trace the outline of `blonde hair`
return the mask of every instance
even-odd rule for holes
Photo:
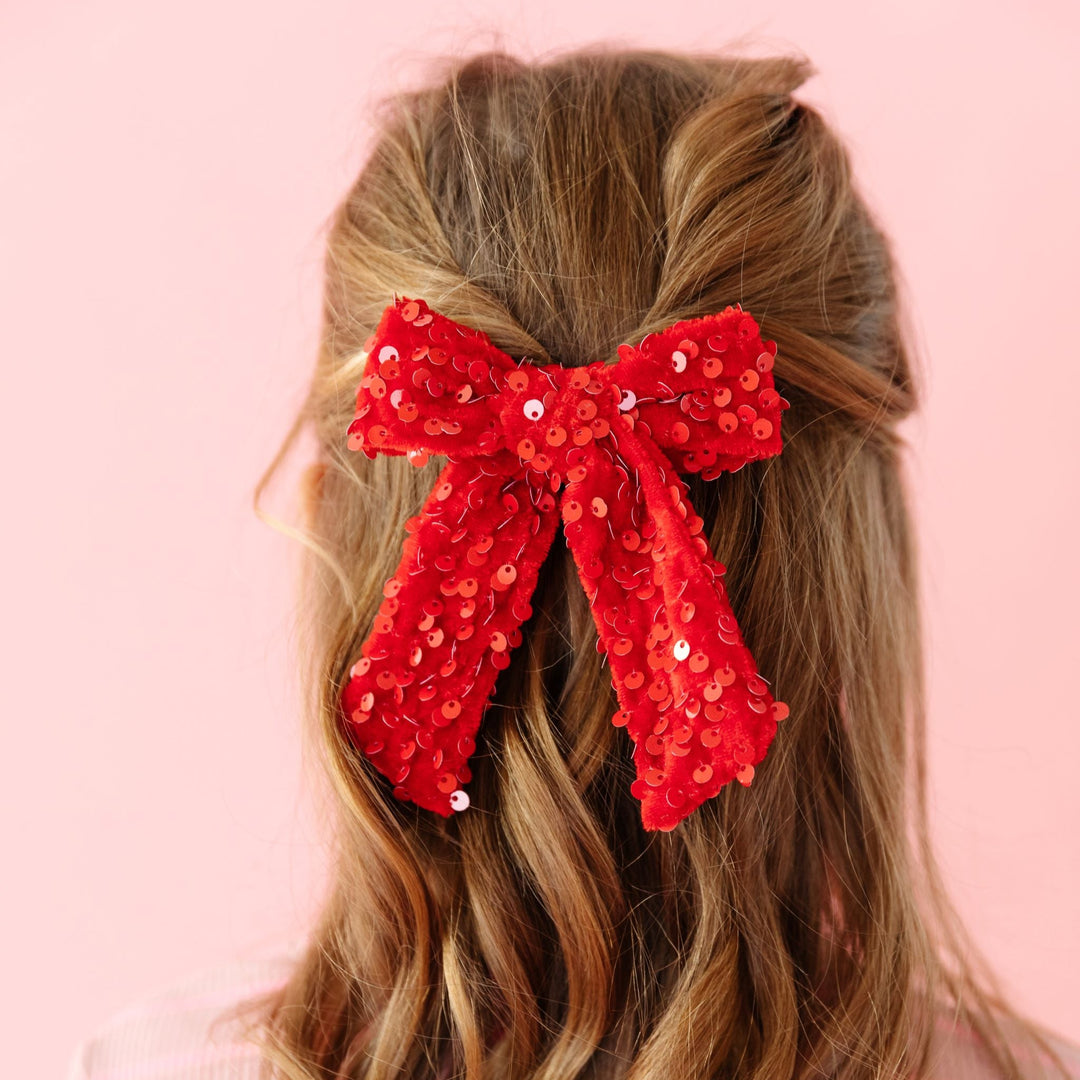
[[[933,1030],[942,1014],[971,1025],[1004,1076],[1033,1075],[1016,1048],[1024,1038],[1052,1054],[1035,1024],[1012,1009],[947,901],[928,841],[922,662],[916,568],[897,426],[917,405],[913,362],[890,244],[856,190],[846,149],[816,111],[790,97],[814,70],[804,57],[754,59],[594,47],[529,64],[498,50],[444,63],[425,88],[385,98],[371,156],[334,215],[328,239],[321,348],[306,404],[256,492],[256,502],[299,432],[315,432],[321,478],[305,543],[312,549],[304,591],[314,742],[329,781],[336,826],[333,885],[310,941],[283,990],[261,1004],[261,1036],[273,1074],[293,1079],[461,1076],[469,1080],[871,1077],[928,1076]],[[338,697],[400,555],[403,533],[441,466],[346,451],[363,344],[394,294],[423,297],[439,312],[485,332],[508,354],[571,365],[614,358],[617,344],[739,301],[778,344],[777,386],[788,400],[782,455],[708,482],[687,478],[748,645],[790,713],[750,789],[729,785],[668,834],[642,831],[627,737],[610,723],[615,703],[583,592],[560,535],[543,567],[524,641],[501,676],[472,756],[471,809],[448,820],[393,798],[389,785],[351,745],[339,722]]]

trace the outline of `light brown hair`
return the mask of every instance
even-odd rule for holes
[[[281,1077],[660,1080],[929,1076],[931,1040],[942,1016],[970,1025],[1003,1076],[1034,1076],[1034,1058],[1021,1065],[1023,1040],[1042,1036],[1010,1007],[949,904],[928,841],[922,664],[916,562],[897,426],[917,405],[913,357],[890,243],[857,191],[846,149],[818,112],[790,96],[814,71],[804,57],[754,59],[594,47],[528,64],[499,50],[445,62],[424,88],[385,98],[370,158],[334,215],[328,239],[321,347],[308,398],[255,500],[300,432],[315,432],[321,475],[304,541],[313,552],[304,589],[314,738],[336,816],[333,889],[292,978],[263,1008],[266,1057]],[[390,786],[347,741],[337,700],[400,554],[406,519],[416,513],[443,461],[417,469],[404,460],[346,451],[363,346],[393,294],[421,297],[442,314],[485,332],[509,355],[571,365],[614,359],[617,344],[739,301],[778,345],[776,385],[788,400],[782,455],[710,481],[687,477],[749,648],[790,712],[750,788],[731,783],[670,833],[643,832],[626,734],[610,723],[615,701],[586,601],[560,533],[541,573],[532,616],[483,720],[472,762],[471,809],[448,819],[394,799]]]

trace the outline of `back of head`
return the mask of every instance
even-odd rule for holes
[[[939,1002],[951,1001],[994,1041],[990,1004],[943,898],[924,839],[921,651],[914,556],[896,426],[915,406],[914,384],[889,244],[855,189],[845,148],[819,115],[790,96],[813,71],[802,58],[733,58],[590,49],[532,65],[497,52],[450,63],[427,88],[388,99],[370,159],[335,215],[329,239],[321,355],[297,429],[313,426],[324,470],[310,528],[309,637],[317,743],[331,778],[338,824],[334,887],[308,951],[272,1013],[274,1058],[289,1077],[752,1077],[917,1075]],[[782,454],[708,481],[686,478],[712,551],[727,567],[726,584],[746,642],[790,712],[751,788],[730,784],[668,834],[642,831],[628,740],[610,721],[616,705],[587,602],[560,534],[542,569],[524,639],[500,677],[472,756],[471,810],[447,819],[393,798],[390,785],[358,754],[340,725],[339,695],[400,556],[406,520],[417,512],[441,466],[345,451],[364,343],[394,294],[421,297],[442,314],[483,331],[508,355],[571,366],[612,359],[619,344],[739,301],[777,345],[776,384],[788,401]]]

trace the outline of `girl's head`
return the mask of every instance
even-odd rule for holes
[[[320,446],[309,489],[308,646],[316,743],[332,783],[337,849],[333,889],[305,957],[271,1013],[274,1054],[290,1076],[642,1077],[889,1076],[916,1071],[940,1008],[957,1007],[995,1044],[992,993],[943,897],[926,841],[921,654],[914,551],[896,430],[917,399],[891,247],[855,187],[846,150],[818,113],[790,97],[813,71],[803,58],[752,59],[593,49],[530,65],[498,52],[448,64],[428,88],[388,99],[368,161],[334,217],[328,243],[322,341],[313,383],[292,435],[310,426]],[[617,344],[739,302],[778,346],[776,385],[786,399],[783,454],[709,481],[686,477],[749,649],[790,711],[750,789],[731,783],[668,834],[642,831],[629,740],[610,721],[617,706],[573,561],[560,535],[542,568],[523,642],[501,674],[471,757],[470,811],[447,819],[394,798],[389,784],[353,747],[342,725],[338,699],[400,556],[406,520],[417,512],[441,466],[346,451],[364,345],[393,294],[422,297],[438,312],[485,332],[506,354],[570,366],[614,358]]]

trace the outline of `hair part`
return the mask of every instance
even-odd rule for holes
[[[410,1077],[639,1079],[930,1076],[934,1028],[947,1013],[972,1026],[1005,1076],[1034,1075],[1014,1052],[1018,1034],[1050,1049],[1009,1005],[948,902],[928,840],[923,669],[916,560],[897,425],[917,407],[916,383],[890,243],[856,191],[846,150],[818,113],[790,96],[814,71],[805,57],[738,58],[595,47],[530,64],[498,51],[445,62],[426,87],[384,99],[371,157],[334,214],[327,245],[322,340],[309,395],[255,500],[302,429],[317,435],[321,478],[305,543],[312,551],[303,593],[313,744],[327,780],[335,823],[335,874],[325,907],[289,983],[260,1007],[261,1037],[276,1075],[293,1079]],[[509,355],[572,366],[613,358],[618,344],[739,301],[778,346],[776,385],[788,400],[782,455],[710,481],[686,478],[748,646],[791,711],[749,791],[730,784],[668,834],[642,831],[629,744],[609,720],[616,705],[587,602],[560,531],[541,572],[530,618],[478,731],[468,812],[445,819],[399,800],[347,738],[338,698],[399,557],[406,520],[418,511],[440,467],[345,451],[365,342],[393,294],[423,297],[442,314],[483,331]]]

